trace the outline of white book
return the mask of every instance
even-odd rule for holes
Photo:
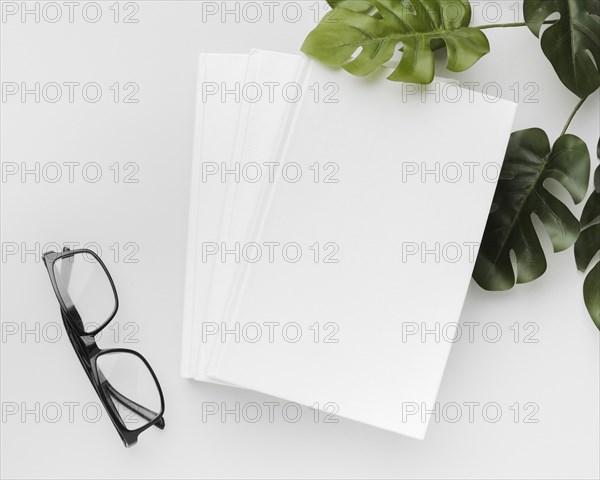
[[[203,262],[202,249],[206,242],[214,242],[219,238],[220,225],[227,192],[227,184],[221,181],[220,175],[210,175],[214,165],[229,164],[232,158],[233,146],[236,136],[241,103],[235,94],[226,93],[225,89],[232,85],[244,83],[249,55],[225,54],[201,54],[199,58],[194,146],[191,179],[186,266],[183,317],[181,375],[188,378],[194,377],[201,344],[197,339],[201,336],[201,324],[206,308],[214,263],[210,258],[208,262]]]
[[[240,91],[240,117],[231,160],[228,165],[228,172],[223,179],[227,184],[227,192],[221,219],[219,238],[209,250],[210,262],[214,264],[206,309],[202,318],[196,317],[201,323],[201,333],[193,340],[201,344],[194,376],[195,380],[215,382],[206,372],[213,344],[218,341],[223,333],[225,307],[231,291],[238,265],[235,259],[236,249],[241,250],[249,239],[265,188],[276,169],[277,157],[295,108],[299,102],[296,98],[296,93],[301,87],[302,75],[308,62],[304,56],[257,50],[252,50],[249,56],[245,79]]]
[[[232,334],[215,346],[208,372],[214,378],[416,438],[423,439],[451,346],[450,336],[459,319],[515,115],[516,104],[484,96],[440,80],[425,88],[370,79],[359,79],[313,62],[308,87],[321,93],[333,85],[333,90],[302,102],[281,163],[294,167],[276,178],[255,242],[263,248],[262,259],[243,262],[224,317]],[[302,176],[299,181],[293,173],[299,166]],[[439,330],[439,338],[424,333]]]

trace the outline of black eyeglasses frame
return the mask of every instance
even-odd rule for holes
[[[165,408],[164,396],[158,378],[147,360],[139,353],[131,349],[119,348],[101,349],[97,344],[94,337],[108,325],[116,315],[119,305],[118,296],[114,282],[107,268],[100,258],[94,251],[87,249],[77,249],[71,250],[65,247],[61,253],[50,251],[43,255],[44,264],[47,270],[56,296],[61,308],[61,314],[68,337],[82,366],[123,442],[126,447],[134,445],[142,432],[153,426],[164,430],[165,422],[163,417]],[[115,302],[114,309],[105,322],[91,332],[86,332],[80,315],[67,293],[60,290],[55,274],[54,264],[59,260],[80,255],[91,255],[96,262],[102,267],[109,281],[113,291]],[[98,358],[105,354],[124,353],[134,355],[140,359],[148,369],[156,385],[160,398],[161,410],[157,413],[137,403],[118,392],[105,377],[97,365]],[[132,430],[128,429],[117,410],[114,401],[121,403],[125,407],[148,421],[144,426]],[[71,271],[60,272],[67,280]]]

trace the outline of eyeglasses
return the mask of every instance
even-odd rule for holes
[[[55,293],[60,305],[64,325],[72,345],[89,379],[126,447],[135,444],[139,435],[152,426],[164,429],[164,397],[156,375],[145,358],[133,350],[121,348],[100,349],[94,338],[116,315],[119,304],[114,282],[105,265],[96,253],[87,249],[70,250],[65,247],[61,253],[47,252],[43,257]]]

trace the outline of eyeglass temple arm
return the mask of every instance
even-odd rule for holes
[[[70,261],[68,260],[61,263],[61,278],[64,284],[64,291],[61,291],[61,296],[67,307],[67,310],[70,317],[82,331],[85,331],[85,327],[81,318],[81,317],[68,293],[68,288],[71,276],[74,257],[70,257]],[[70,251],[69,247],[64,247],[62,252],[66,252]],[[62,284],[59,284],[59,288],[63,285]]]
[[[61,277],[65,279],[66,286],[68,286],[71,274],[73,261],[68,261],[66,262],[62,262],[61,265]],[[68,252],[71,250],[67,247],[63,247],[63,254],[64,252]],[[72,255],[70,258],[73,259]]]
[[[122,394],[112,386],[108,380],[104,376],[100,369],[98,369],[98,373],[101,385],[103,389],[120,403],[129,409],[133,411],[145,419],[149,421],[153,420],[159,414],[133,401]],[[165,424],[164,418],[162,418],[156,424],[157,428],[164,429]]]
[[[68,293],[68,289],[70,281],[73,263],[73,256],[68,260],[61,262],[61,282],[57,284],[61,292],[61,296],[67,306],[68,310],[72,313],[74,313],[76,318],[82,325],[81,318],[78,313],[74,306],[74,304]],[[63,247],[63,252],[67,252],[71,250],[67,247]]]

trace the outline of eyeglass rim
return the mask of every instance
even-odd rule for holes
[[[75,331],[66,315],[61,311],[63,322],[73,348],[92,386],[96,392],[103,406],[125,447],[130,447],[137,443],[140,434],[154,425],[162,430],[165,426],[164,416],[165,408],[165,403],[163,391],[157,376],[149,361],[140,353],[134,350],[118,347],[106,349],[100,349],[91,336],[82,337]],[[105,354],[119,352],[131,353],[141,359],[151,373],[160,396],[161,408],[157,416],[146,424],[133,430],[129,429],[119,414],[114,402],[106,393],[102,387],[98,372],[97,358]]]
[[[161,407],[156,417],[149,421],[145,424],[135,429],[129,429],[116,409],[114,412],[112,408],[106,408],[110,415],[115,415],[115,420],[119,423],[121,428],[125,430],[127,439],[126,446],[129,446],[137,440],[137,436],[145,430],[161,421],[164,415],[165,407],[164,397],[160,383],[152,367],[145,357],[140,353],[134,350],[126,348],[112,348],[108,349],[101,349],[89,358],[92,369],[95,384],[100,387],[100,380],[98,374],[98,368],[97,361],[101,356],[120,353],[127,354],[131,354],[139,358],[151,374],[160,398]],[[99,387],[101,397],[114,406],[114,402]]]
[[[53,289],[61,308],[69,320],[70,323],[80,336],[95,336],[100,332],[113,320],[117,313],[119,306],[119,300],[115,284],[111,275],[107,267],[97,253],[92,250],[84,248],[71,250],[66,248],[61,252],[57,252],[51,251],[44,254],[43,258],[48,271]],[[88,254],[94,257],[94,258],[103,269],[108,279],[111,286],[114,298],[115,304],[112,312],[104,323],[94,330],[89,332],[80,327],[75,321],[61,294],[55,274],[54,264],[59,260],[65,258],[72,257],[79,254]]]

